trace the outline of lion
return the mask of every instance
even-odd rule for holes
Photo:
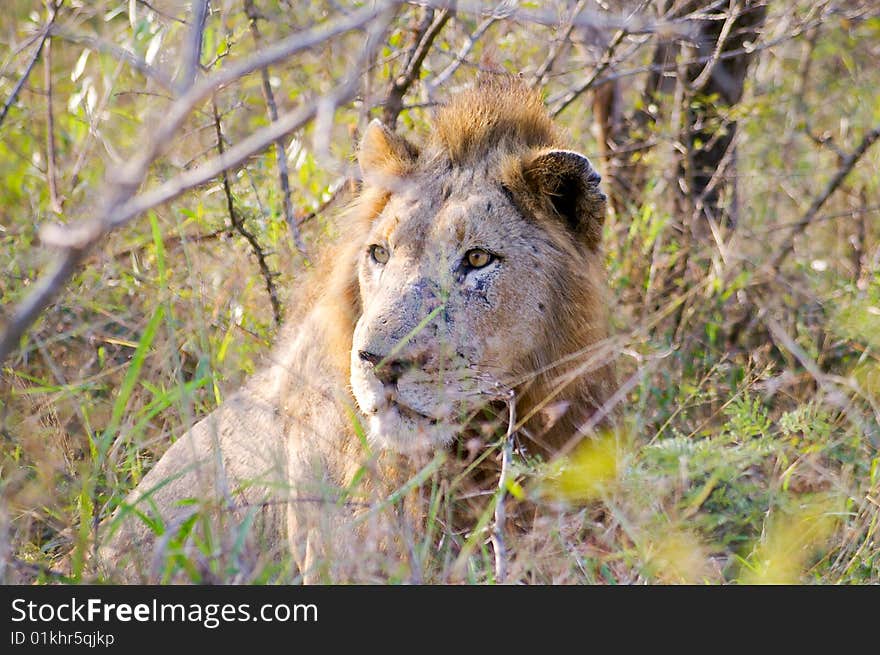
[[[436,113],[429,136],[418,146],[374,119],[364,132],[357,155],[363,183],[353,205],[340,219],[336,244],[328,250],[295,314],[287,320],[267,365],[236,394],[179,438],[130,494],[107,526],[112,535],[100,551],[112,577],[143,581],[163,579],[156,563],[160,549],[189,548],[199,532],[202,550],[217,546],[217,534],[256,535],[258,553],[290,553],[304,581],[335,579],[326,568],[367,547],[364,515],[354,522],[350,490],[365,474],[381,495],[412,476],[433,454],[453,447],[462,437],[487,438],[479,426],[500,402],[514,403],[521,443],[526,452],[549,459],[576,440],[614,390],[615,377],[610,355],[599,353],[608,336],[608,305],[601,241],[606,202],[598,174],[586,156],[566,148],[539,95],[517,79],[500,76],[455,95]],[[198,532],[206,514],[213,516],[213,531]]]

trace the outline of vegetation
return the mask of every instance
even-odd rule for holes
[[[93,581],[88,559],[99,526],[177,436],[236,389],[268,352],[283,312],[291,307],[358,180],[352,154],[365,125],[376,116],[406,132],[424,126],[435,104],[482,75],[508,71],[539,87],[572,141],[603,172],[612,207],[604,230],[621,389],[614,397],[620,430],[588,439],[564,461],[545,463],[514,454],[503,503],[535,503],[544,510],[525,533],[507,536],[505,581],[543,583],[880,583],[880,144],[880,4],[875,1],[684,0],[468,3],[68,0],[9,0],[0,19],[0,405],[0,580],[7,582]],[[421,472],[430,496],[428,527],[409,560],[388,567],[383,582],[495,582],[498,547],[491,524],[502,493],[486,495],[469,532],[451,534],[442,518],[457,489],[441,481],[435,467]],[[275,563],[244,573],[209,549],[197,555],[169,544],[166,570],[199,581],[245,582],[296,581],[289,568]],[[503,429],[484,456],[499,457]]]

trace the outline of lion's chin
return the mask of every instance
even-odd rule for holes
[[[396,403],[390,403],[369,417],[369,439],[372,445],[378,448],[391,450],[402,454],[411,455],[425,454],[447,445],[452,441],[456,433],[456,427],[450,423],[425,416]]]

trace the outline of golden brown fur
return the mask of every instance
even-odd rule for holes
[[[158,511],[172,528],[185,520],[177,501],[191,496],[226,499],[206,506],[217,524],[247,526],[248,512],[260,511],[262,551],[283,555],[283,533],[305,579],[359,579],[359,573],[343,568],[353,549],[388,548],[380,536],[368,537],[370,521],[361,520],[355,537],[349,500],[371,491],[380,496],[409,478],[436,450],[446,448],[462,433],[474,434],[479,410],[514,390],[526,448],[547,458],[568,443],[612,391],[613,373],[605,340],[607,307],[600,241],[605,205],[596,174],[584,156],[560,149],[561,140],[538,96],[514,79],[500,78],[457,96],[436,115],[431,137],[419,148],[374,122],[364,136],[359,155],[365,183],[359,198],[339,224],[341,238],[319,265],[314,285],[299,302],[267,367],[222,407],[179,439],[127,500],[127,505],[144,508],[143,493],[172,478],[153,493]],[[169,538],[158,539],[129,515],[103,552],[115,568],[124,560],[126,579],[157,579],[150,553]],[[366,471],[353,496],[339,492]]]

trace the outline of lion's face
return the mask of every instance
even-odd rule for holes
[[[572,253],[563,258],[560,248],[575,252],[575,234],[557,225],[553,229],[524,210],[528,202],[518,202],[504,181],[500,162],[473,167],[429,166],[396,179],[386,205],[374,220],[359,255],[358,274],[362,312],[354,330],[351,357],[351,383],[355,399],[368,421],[370,439],[375,445],[407,453],[422,452],[447,444],[482,406],[501,397],[523,376],[540,365],[534,355],[553,334],[552,313],[566,301],[560,297],[560,280],[568,274],[560,262],[571,260]]]
[[[407,452],[447,443],[473,410],[499,394],[513,368],[534,345],[541,322],[523,319],[541,313],[539,298],[547,295],[548,278],[534,273],[541,268],[541,252],[529,246],[536,241],[533,228],[520,219],[500,188],[476,188],[463,182],[445,201],[437,193],[425,193],[429,180],[416,179],[392,197],[374,224],[359,261],[359,278],[363,311],[354,331],[351,380],[355,397],[369,420],[370,434],[377,443]]]

